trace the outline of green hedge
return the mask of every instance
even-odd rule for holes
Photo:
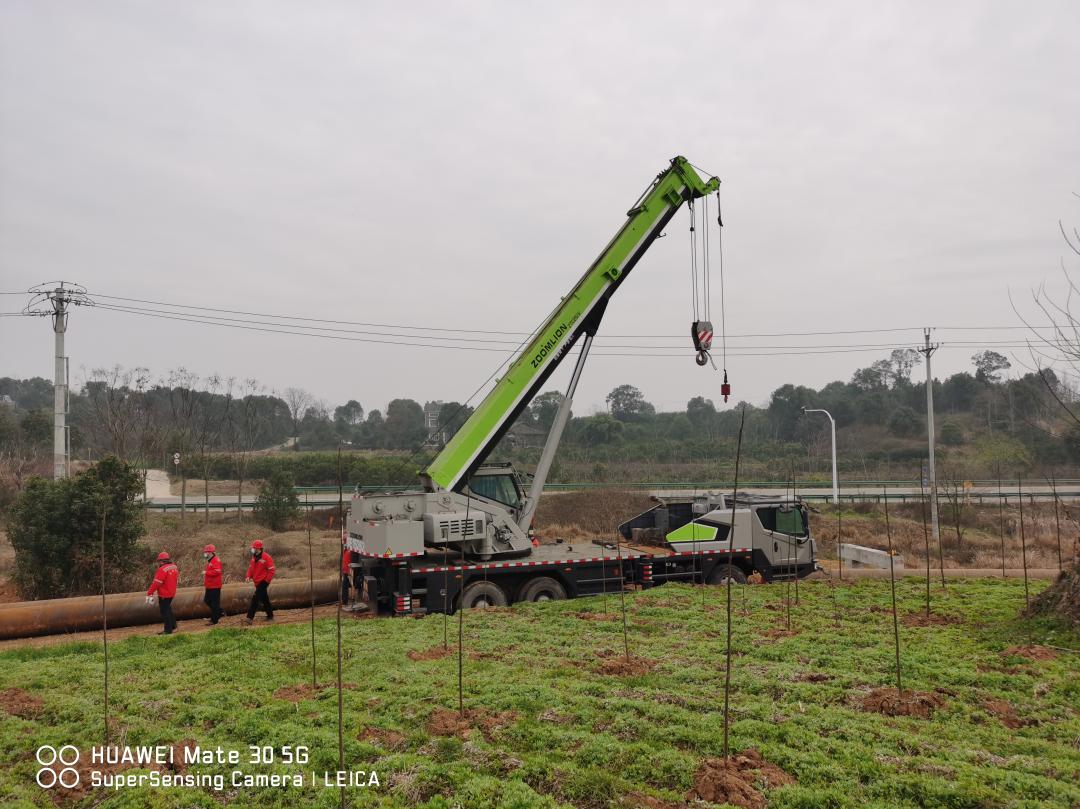
[[[298,486],[335,485],[338,481],[338,456],[336,452],[299,452],[250,456],[244,479],[269,479],[276,471],[283,471],[291,475]],[[342,478],[347,483],[367,486],[416,484],[418,470],[423,467],[423,462],[413,458],[345,453],[341,459]],[[234,456],[220,455],[212,458],[209,471],[211,479],[232,480],[237,478],[237,460]],[[205,471],[199,462],[184,464],[188,477],[201,477]]]

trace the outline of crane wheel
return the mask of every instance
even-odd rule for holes
[[[546,577],[539,577],[528,582],[522,587],[517,600],[525,602],[536,602],[562,600],[567,599],[567,592],[563,585],[554,578]]]
[[[719,585],[726,584],[729,579],[734,584],[747,584],[747,579],[746,575],[742,570],[735,566],[730,564],[718,564],[710,574],[708,584]]]
[[[478,580],[466,586],[461,596],[461,606],[466,609],[493,607],[504,607],[508,605],[508,599],[504,590],[496,584],[490,581]]]

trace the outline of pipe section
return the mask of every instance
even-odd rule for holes
[[[102,598],[93,596],[22,602],[0,605],[0,640],[102,629]],[[158,604],[146,605],[144,592],[107,595],[105,600],[109,628],[159,623],[161,619]],[[311,602],[311,587],[308,579],[275,579],[270,586],[270,596],[276,610],[308,606]],[[179,588],[171,604],[175,618],[182,620],[209,616],[209,610],[203,602],[204,588]],[[221,607],[227,616],[245,612],[254,589],[250,583],[224,584],[221,596]],[[331,603],[339,596],[339,578],[323,578],[314,580],[315,604]]]

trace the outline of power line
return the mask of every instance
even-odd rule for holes
[[[110,306],[99,303],[95,308],[127,314],[242,330],[354,342],[436,349],[460,350],[505,353],[507,347],[494,347],[431,342],[414,342],[397,339],[379,339],[375,337],[362,337],[336,333],[320,333],[314,330],[299,331],[294,328],[279,328],[261,325],[262,321],[247,321],[235,318],[220,320],[208,316],[163,314],[156,310]],[[908,346],[893,344],[755,347],[747,346],[730,350],[733,357],[796,356],[869,352],[878,352],[892,348],[903,348]],[[635,351],[597,351],[597,356],[632,357],[661,357],[680,358],[688,356],[688,350],[676,350],[666,346],[621,346],[625,348],[646,349]],[[1026,343],[1007,344],[1002,343],[972,342],[948,344],[952,348],[978,348],[990,345],[1001,348],[1026,348]],[[606,348],[621,348],[613,345]],[[516,350],[524,346],[519,343]],[[669,348],[668,353],[660,353]],[[460,338],[442,338],[452,340]]]
[[[521,337],[530,333],[516,331],[468,329],[388,323],[341,320],[303,316],[297,316],[173,303],[164,301],[117,296],[95,293],[95,298],[168,307],[172,309],[190,310],[303,322],[331,324],[337,326],[357,326],[371,328],[389,328],[413,331],[431,331],[466,334],[483,334]],[[728,338],[789,337],[892,333],[912,331],[921,334],[922,326],[819,331],[729,334]],[[976,326],[939,326],[937,330],[964,331],[1030,330],[1028,326],[1018,325],[980,325]],[[622,335],[606,335],[611,338],[686,339],[685,334],[642,334]]]
[[[182,319],[194,322],[221,325],[237,324],[272,327],[292,333],[313,336],[332,336],[324,333],[364,335],[370,337],[406,337],[416,339],[418,335],[401,335],[392,333],[314,326],[293,326],[267,321],[205,315],[176,313],[169,310],[134,307],[111,306],[106,304],[98,308],[135,314],[163,315],[172,319]],[[735,349],[776,350],[834,349],[882,349],[903,348],[904,344],[890,343],[845,343],[798,345],[758,345],[736,346]],[[521,347],[521,341],[513,341],[459,337],[430,337],[431,340],[449,341],[445,347],[455,347],[448,343],[464,342]],[[999,347],[1006,348],[1025,347],[1027,343],[1017,343],[1013,341],[968,341],[953,342],[957,347]],[[677,349],[672,346],[641,344],[601,344],[602,348],[617,349]],[[1051,339],[1051,343],[1059,346],[1068,344],[1064,341]],[[434,345],[431,343],[417,343],[409,345]]]

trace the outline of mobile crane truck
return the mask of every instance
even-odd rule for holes
[[[764,502],[743,496],[713,496],[665,502],[619,527],[627,541],[647,534],[660,537],[656,546],[602,542],[534,546],[529,531],[592,343],[611,297],[681,206],[719,190],[719,178],[703,179],[684,157],[674,157],[627,213],[626,221],[569,293],[535,332],[486,396],[421,475],[422,489],[352,496],[345,545],[357,554],[367,596],[379,613],[403,615],[601,594],[632,586],[645,588],[667,581],[743,582],[755,570],[768,581],[805,575],[815,569],[815,545],[809,534],[805,507],[795,499]],[[581,344],[567,389],[554,419],[528,490],[511,464],[485,464],[487,456],[575,345]],[[707,363],[713,325],[699,320],[690,328],[699,366]]]

